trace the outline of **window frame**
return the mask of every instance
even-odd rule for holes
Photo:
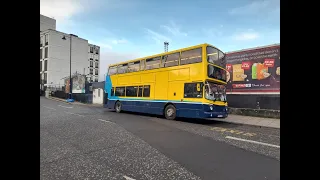
[[[203,91],[204,83],[202,82],[186,82],[188,83],[184,83],[184,98],[197,98],[199,99],[203,98]],[[186,96],[187,92],[186,94],[186,86],[189,85],[192,84],[196,86],[192,88],[194,88],[192,93],[193,95],[192,97]],[[197,91],[197,84],[200,84],[200,91]],[[201,97],[198,97],[199,94],[201,94]],[[198,92],[198,94],[194,94],[197,92]],[[188,94],[190,94],[189,92]]]

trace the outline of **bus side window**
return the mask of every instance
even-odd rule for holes
[[[145,69],[145,60],[141,60],[140,63],[140,71],[146,70]]]
[[[161,61],[161,57],[156,57],[152,58],[146,59],[146,70],[148,70],[160,68]]]
[[[138,97],[142,97],[143,90],[143,86],[139,86],[138,95]]]
[[[136,72],[140,70],[140,61],[138,61],[134,62],[128,63],[128,72]]]
[[[123,74],[128,72],[128,64],[121,64],[123,65],[119,65],[118,68],[118,74]]]
[[[125,87],[116,87],[115,90],[115,96],[125,96]]]
[[[108,75],[112,75],[117,74],[117,67],[115,66],[111,67],[110,68],[109,66]]]
[[[202,48],[196,48],[198,49],[194,49],[186,51],[181,52],[181,58],[180,63],[181,65],[197,63],[202,62]]]
[[[180,53],[172,53],[174,54],[170,54],[168,55],[162,56],[162,63],[161,67],[167,67],[178,66],[179,64],[179,59]]]
[[[150,85],[144,85],[143,93],[143,97],[150,97]]]
[[[127,86],[126,89],[126,96],[129,97],[137,97],[137,87],[135,86]]]
[[[203,97],[202,93],[203,95],[203,83],[185,83],[184,86],[184,98],[201,98]],[[198,88],[199,85],[199,90]]]
[[[114,96],[114,87],[112,87],[111,92],[111,94],[109,95]]]

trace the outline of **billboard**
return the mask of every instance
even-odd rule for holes
[[[86,77],[83,75],[75,75],[72,79],[72,93],[85,93],[85,83]]]
[[[280,93],[280,45],[273,45],[275,46],[263,47],[254,49],[228,53],[227,52],[226,57],[227,81],[228,81],[227,88],[227,92],[236,92],[245,94],[247,92],[269,92]]]

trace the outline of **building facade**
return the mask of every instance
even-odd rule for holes
[[[56,30],[56,20],[42,15],[40,13],[40,32],[43,31],[50,29],[55,30]]]
[[[58,31],[49,29],[44,31],[40,32],[40,82],[43,82],[43,86],[56,85],[63,85],[64,83],[63,77],[64,78],[70,75],[70,37],[71,39],[71,73],[88,74],[87,70],[88,64],[88,41],[73,35],[66,34]]]
[[[88,67],[87,71],[89,72],[87,75],[88,81],[91,82],[98,82],[99,77],[100,59],[100,47],[92,44],[88,44]]]

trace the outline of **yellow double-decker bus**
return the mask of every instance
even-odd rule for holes
[[[107,73],[105,84],[105,91],[108,99],[103,106],[117,111],[115,112],[127,111],[163,115],[168,119],[175,119],[176,117],[195,118],[222,118],[227,117],[226,81],[227,77],[225,57],[225,54],[217,48],[208,44],[203,44],[194,46],[163,53],[120,63],[110,65]]]

